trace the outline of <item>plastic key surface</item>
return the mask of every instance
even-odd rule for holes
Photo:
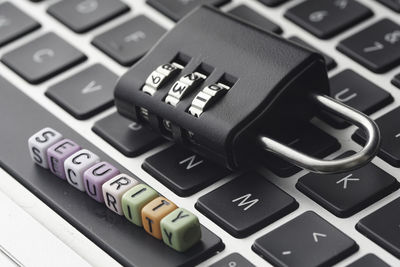
[[[393,78],[391,82],[392,82],[392,84],[396,86],[400,89],[400,73],[398,74]]]
[[[390,267],[390,265],[389,265],[382,260],[380,258],[373,254],[367,254],[349,265],[346,266],[349,267]]]
[[[0,6],[0,47],[17,39],[39,28],[40,24],[29,16],[27,15],[9,2],[3,2]]]
[[[66,181],[56,178],[50,171],[35,164],[29,154],[27,143],[28,138],[37,131],[46,127],[51,127],[70,139],[99,156],[103,160],[110,163],[122,172],[140,180],[84,138],[46,110],[30,99],[0,76],[1,97],[0,102],[0,119],[3,126],[0,137],[8,142],[0,142],[0,166],[56,212],[65,219],[107,253],[118,261],[124,266],[179,266],[186,265],[193,266],[213,255],[224,248],[221,239],[201,225],[202,237],[200,242],[184,253],[175,251],[162,242],[150,236],[141,228],[134,225],[123,217],[116,214],[104,205],[97,202],[70,185]]]
[[[298,203],[289,195],[271,183],[265,178],[258,174],[254,173],[248,173],[240,176],[232,181],[227,183],[205,195],[199,198],[196,204],[196,208],[205,215],[228,232],[235,237],[240,238],[246,237],[262,228],[283,217],[298,208]]]
[[[112,106],[113,104],[113,96],[114,86],[118,78],[118,76],[99,63],[94,65],[51,87],[47,90],[45,94],[77,119],[86,119]]]
[[[400,12],[400,1],[398,0],[376,0],[378,1],[394,11],[398,12],[399,14]]]
[[[282,267],[287,266],[306,267],[331,266],[349,256],[357,251],[359,247],[353,240],[312,211],[307,211],[294,219],[259,238],[255,242],[253,246],[253,250],[275,266]]]
[[[181,18],[185,15],[191,11],[191,10],[200,5],[211,5],[219,7],[231,1],[229,0],[198,0],[192,1],[170,0],[147,0],[147,3],[171,19],[178,22]]]
[[[61,1],[51,5],[48,9],[48,13],[55,17],[58,20],[75,32],[82,33],[90,30],[128,11],[130,7],[118,0],[91,0],[87,1],[77,0],[70,0],[66,1]]]
[[[212,267],[230,267],[231,264],[231,266],[246,267],[256,267],[252,264],[246,259],[241,255],[238,253],[234,253],[230,254],[219,261],[209,266]]]
[[[398,237],[399,226],[400,216],[400,198],[398,198],[393,201],[360,220],[356,226],[357,230],[382,247],[391,253],[398,258],[400,258],[400,240]]]
[[[47,33],[22,46],[15,49],[5,54],[1,59],[2,62],[27,81],[33,84],[38,84],[82,62],[86,60],[87,57],[74,47],[58,36],[53,33]]]
[[[399,188],[399,184],[396,179],[370,162],[368,165],[354,171],[340,174],[322,175],[310,173],[300,178],[296,185],[298,189],[338,217],[348,217],[363,209],[393,192]],[[351,154],[353,152],[347,152],[345,155]]]

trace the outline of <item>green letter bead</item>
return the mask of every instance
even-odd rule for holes
[[[160,222],[163,240],[165,244],[178,251],[183,252],[187,250],[197,243],[201,238],[201,231],[200,224],[197,217],[193,214],[187,210],[183,208],[178,208],[163,218]]]
[[[144,206],[149,202],[158,197],[158,193],[150,187],[144,184],[138,184],[127,191],[122,197],[122,207],[124,215],[127,219],[138,226],[142,226],[142,222],[141,211]]]

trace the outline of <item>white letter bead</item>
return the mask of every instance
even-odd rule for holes
[[[31,136],[28,140],[29,149],[31,157],[33,161],[44,168],[49,168],[47,160],[47,149],[54,144],[62,139],[63,136],[58,132],[51,128],[46,127]]]
[[[102,187],[104,201],[107,207],[111,210],[120,215],[124,214],[122,209],[121,200],[124,193],[134,186],[139,184],[139,182],[133,178],[125,174],[119,174],[103,184]]]
[[[97,155],[86,149],[83,149],[76,152],[69,157],[64,161],[64,166],[66,178],[69,184],[73,186],[79,190],[85,192],[83,177],[84,172],[95,164],[101,161]]]

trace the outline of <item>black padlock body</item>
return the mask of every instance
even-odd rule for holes
[[[283,128],[295,130],[315,115],[315,108],[310,98],[311,93],[329,94],[329,84],[322,56],[288,41],[274,34],[252,26],[243,21],[238,20],[211,7],[204,6],[197,9],[183,19],[171,30],[136,64],[120,78],[115,91],[115,103],[120,114],[140,123],[147,123],[167,138],[183,145],[202,155],[233,169],[251,162],[251,157],[258,148],[255,139],[259,133],[272,134]],[[173,83],[183,76],[200,69],[209,76],[200,86],[181,100],[176,107],[163,102]],[[198,118],[187,112],[196,94],[206,86],[220,81],[232,86],[228,92],[212,105]],[[165,84],[152,96],[143,92],[142,88],[148,76],[161,64],[176,62],[184,65],[184,69],[176,76]],[[149,120],[144,121],[139,112],[140,107],[149,110]],[[162,119],[172,122],[172,132],[166,131]]]

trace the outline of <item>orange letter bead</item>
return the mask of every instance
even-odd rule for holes
[[[146,232],[147,232],[156,238],[162,240],[162,235],[161,231],[160,222],[164,217],[176,209],[178,208],[174,203],[163,197],[158,197],[153,200],[144,206],[141,213],[142,215],[142,220],[143,226]]]

